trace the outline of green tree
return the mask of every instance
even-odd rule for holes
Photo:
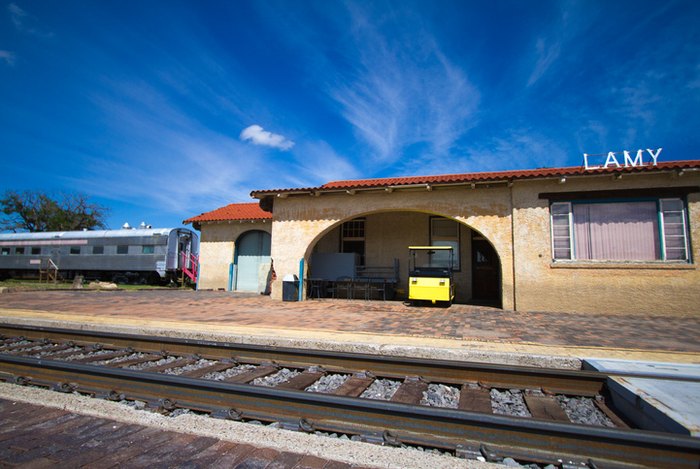
[[[4,214],[4,218],[0,221],[0,228],[4,231],[25,231],[34,232],[57,231],[70,231],[86,229],[106,228],[105,219],[108,209],[97,204],[91,203],[85,194],[61,194],[58,198],[54,198],[42,191],[26,191],[20,192],[8,190],[0,200],[0,211]]]

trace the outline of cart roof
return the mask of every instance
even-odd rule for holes
[[[453,250],[453,246],[409,246],[409,250]]]

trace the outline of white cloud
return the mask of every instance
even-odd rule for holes
[[[353,149],[356,165],[365,172],[376,173],[389,168],[410,154],[447,156],[453,152],[457,144],[475,125],[481,94],[462,67],[446,54],[433,31],[434,25],[410,9],[392,9],[388,14],[378,2],[328,2],[314,6],[312,15],[325,18],[323,28],[315,27],[316,22],[300,10],[288,11],[283,15],[269,2],[260,2],[265,4],[263,15],[274,24],[275,30],[286,34],[283,41],[294,46],[295,54],[301,57],[313,82],[328,98],[330,111],[335,113],[347,123],[357,142]],[[329,31],[333,31],[332,37],[326,36]]]
[[[8,10],[10,13],[12,21],[15,26],[18,30],[21,30],[23,26],[23,22],[27,15],[26,11],[25,11],[17,5],[13,3],[8,5]]]
[[[41,37],[48,38],[53,37],[53,32],[45,32],[34,26],[37,22],[36,18],[31,15],[26,11],[14,3],[10,3],[8,6],[8,10],[12,21],[16,29],[21,32]]]
[[[245,128],[241,133],[239,138],[243,141],[251,141],[253,144],[271,147],[286,151],[290,149],[294,146],[294,142],[281,135],[272,133],[264,130],[261,126],[255,124]]]
[[[5,61],[7,65],[12,66],[15,64],[16,56],[14,53],[6,50],[0,50],[0,59]]]
[[[557,42],[548,46],[543,38],[539,38],[536,43],[537,59],[535,66],[528,80],[527,86],[531,86],[537,82],[545,73],[549,68],[559,57],[561,50],[561,43]]]
[[[375,26],[376,22],[369,20],[371,14],[356,7],[351,7],[352,39],[347,46],[346,55],[350,58],[351,68],[329,82],[327,93],[340,107],[340,113],[352,126],[359,139],[367,144],[373,153],[374,162],[389,166],[404,157],[407,148],[417,145],[423,147],[426,155],[450,155],[457,141],[476,124],[475,116],[480,98],[479,90],[471,83],[463,69],[455,65],[442,51],[433,35],[422,27],[419,21],[409,15],[391,26],[398,32],[393,36]],[[328,66],[333,70],[342,70],[334,65],[329,55]]]

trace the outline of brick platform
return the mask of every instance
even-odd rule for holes
[[[658,311],[631,316],[618,315],[532,312],[518,312],[478,306],[454,305],[449,308],[407,306],[400,302],[349,300],[310,300],[302,302],[279,302],[264,296],[239,296],[224,292],[158,291],[125,291],[103,292],[71,291],[18,292],[0,295],[0,310],[37,310],[70,314],[74,317],[98,318],[102,322],[118,322],[125,319],[174,321],[211,326],[233,327],[238,326],[305,331],[311,336],[329,332],[375,334],[387,336],[420,337],[509,344],[536,344],[550,346],[629,349],[634,350],[700,353],[700,315],[693,317],[668,317]]]

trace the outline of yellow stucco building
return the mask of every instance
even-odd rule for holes
[[[455,302],[490,304],[513,310],[577,312],[605,312],[611,314],[696,314],[700,312],[700,275],[696,262],[700,253],[700,161],[656,162],[656,155],[649,151],[654,158],[613,156],[597,166],[587,159],[583,167],[344,181],[333,182],[317,187],[252,191],[260,206],[255,214],[234,214],[215,221],[210,212],[188,220],[201,230],[201,288],[236,289],[236,265],[249,254],[259,258],[258,290],[265,290],[264,279],[270,280],[272,298],[282,299],[284,276],[294,274],[321,281],[323,291],[305,281],[303,294],[370,297],[370,292],[336,292],[337,277],[368,276],[385,279],[390,286],[390,297],[400,299],[406,296],[408,272],[408,245],[452,245],[454,253]],[[250,231],[272,235],[267,246],[263,234],[255,235],[258,251],[252,248]],[[272,259],[277,279],[265,275]],[[245,256],[235,254],[240,244]]]

